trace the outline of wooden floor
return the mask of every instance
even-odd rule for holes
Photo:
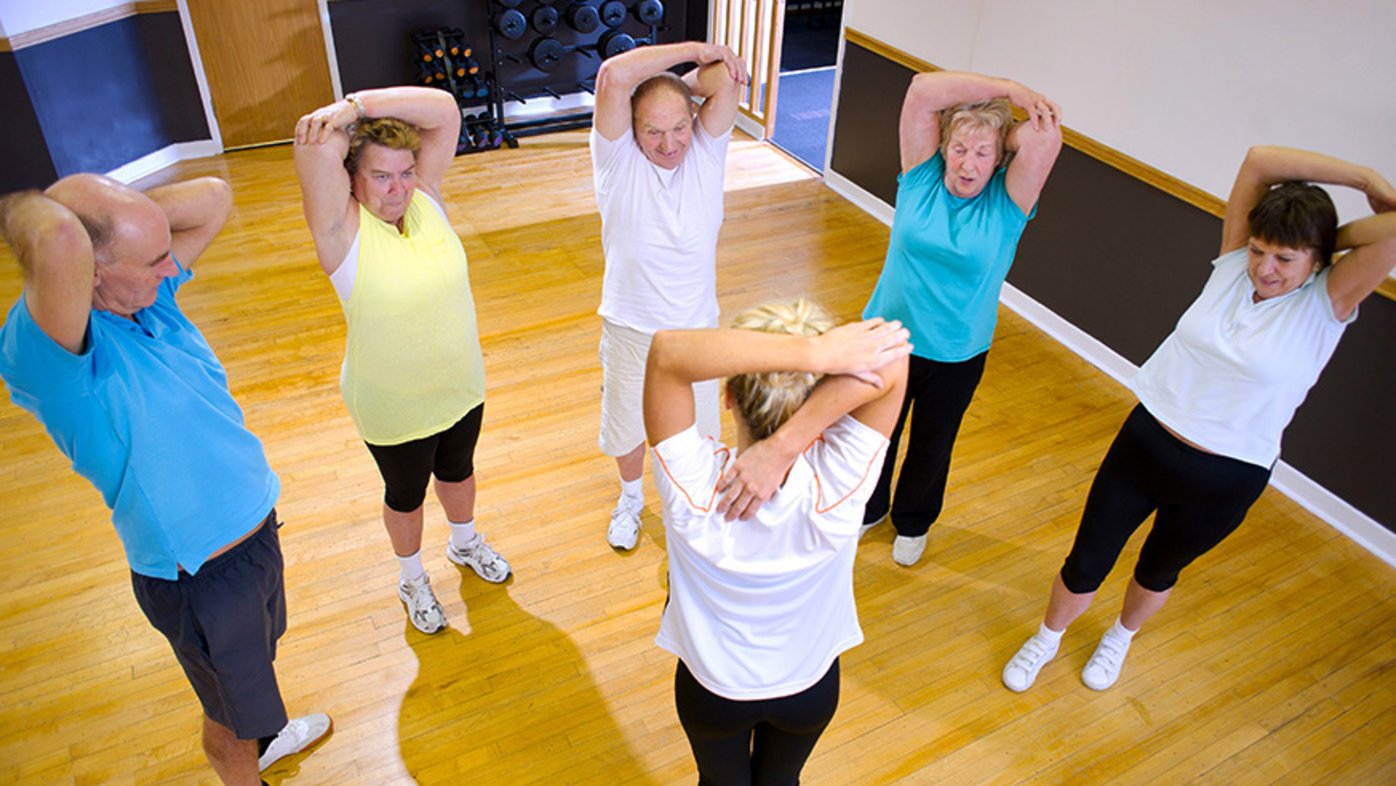
[[[504,587],[462,574],[443,557],[447,531],[434,500],[429,501],[426,561],[453,627],[430,638],[408,627],[394,589],[397,569],[379,519],[380,480],[342,405],[337,386],[343,339],[342,315],[304,229],[287,147],[252,150],[182,165],[161,177],[213,173],[233,182],[238,207],[181,300],[227,366],[233,390],[281,477],[290,625],[277,664],[291,714],[321,709],[334,715],[335,733],[312,754],[282,763],[266,775],[272,784],[673,784],[697,779],[670,697],[674,659],[653,645],[665,592],[664,538],[651,491],[638,550],[614,554],[603,536],[616,488],[613,464],[596,452],[598,303],[603,266],[584,135],[572,132],[527,140],[524,147],[458,159],[445,186],[452,216],[469,254],[490,390],[478,460],[480,524],[517,572]],[[1118,610],[1126,571],[1116,571],[1032,691],[1018,696],[1000,686],[1000,668],[1039,621],[1049,582],[1068,548],[1088,481],[1133,400],[1120,386],[1005,311],[985,376],[958,443],[947,510],[919,567],[893,565],[886,526],[861,545],[855,578],[866,643],[844,656],[842,706],[805,770],[806,784],[1396,783],[1396,596],[1392,570],[1272,490],[1266,492],[1239,533],[1185,575],[1171,603],[1139,636],[1118,686],[1098,695],[1080,684],[1079,669]],[[72,472],[37,424],[5,398],[0,415],[0,782],[33,784],[188,784],[214,781],[199,749],[197,703],[163,641],[142,619],[130,593],[126,562],[99,496]],[[718,287],[724,315],[774,297],[810,293],[842,318],[854,318],[872,290],[888,231],[770,148],[740,139],[731,151]],[[19,295],[18,271],[6,250],[0,261],[0,305]]]

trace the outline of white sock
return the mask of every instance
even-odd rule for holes
[[[458,550],[464,549],[469,544],[478,536],[474,524],[474,520],[472,519],[464,523],[448,522],[451,530],[450,542],[452,546]]]
[[[416,581],[425,575],[425,570],[422,562],[420,549],[410,556],[398,556],[401,570],[401,579],[404,581]]]
[[[1121,639],[1126,643],[1130,642],[1137,631],[1130,630],[1124,626],[1120,618],[1117,618],[1113,626],[1108,630],[1106,635],[1110,635],[1116,638]]]
[[[1037,636],[1047,643],[1053,645],[1058,645],[1065,631],[1057,631],[1050,629],[1044,621],[1040,626]]]
[[[643,477],[631,481],[621,480],[621,496],[634,502],[643,503]]]

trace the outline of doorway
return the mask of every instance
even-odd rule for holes
[[[823,173],[828,145],[830,120],[843,9],[843,0],[785,0],[785,5],[774,129],[771,142],[817,171]]]

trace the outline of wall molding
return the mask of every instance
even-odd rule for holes
[[[153,152],[108,172],[109,177],[128,185],[173,164],[186,160],[215,156],[222,152],[221,147],[211,139],[192,142],[175,143]]]
[[[178,10],[176,0],[141,0],[112,7],[9,36],[0,36],[0,52],[16,51],[94,28],[139,14],[174,12]]]

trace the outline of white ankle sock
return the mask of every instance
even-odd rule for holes
[[[1131,641],[1133,636],[1138,632],[1124,627],[1121,619],[1117,618],[1112,627],[1107,631],[1107,635],[1110,635],[1116,638],[1121,639],[1127,643]]]
[[[478,536],[474,524],[474,520],[472,519],[464,523],[448,522],[451,530],[450,542],[452,546],[459,550],[464,548],[469,544]]]
[[[1058,644],[1064,634],[1064,630],[1060,631],[1051,630],[1044,621],[1040,626],[1039,630],[1037,634],[1039,638],[1050,644]]]
[[[634,502],[643,503],[643,477],[631,481],[627,481],[623,479],[620,482],[622,496]]]
[[[401,572],[401,579],[405,581],[414,581],[418,580],[426,573],[422,562],[420,549],[410,556],[398,556]]]

